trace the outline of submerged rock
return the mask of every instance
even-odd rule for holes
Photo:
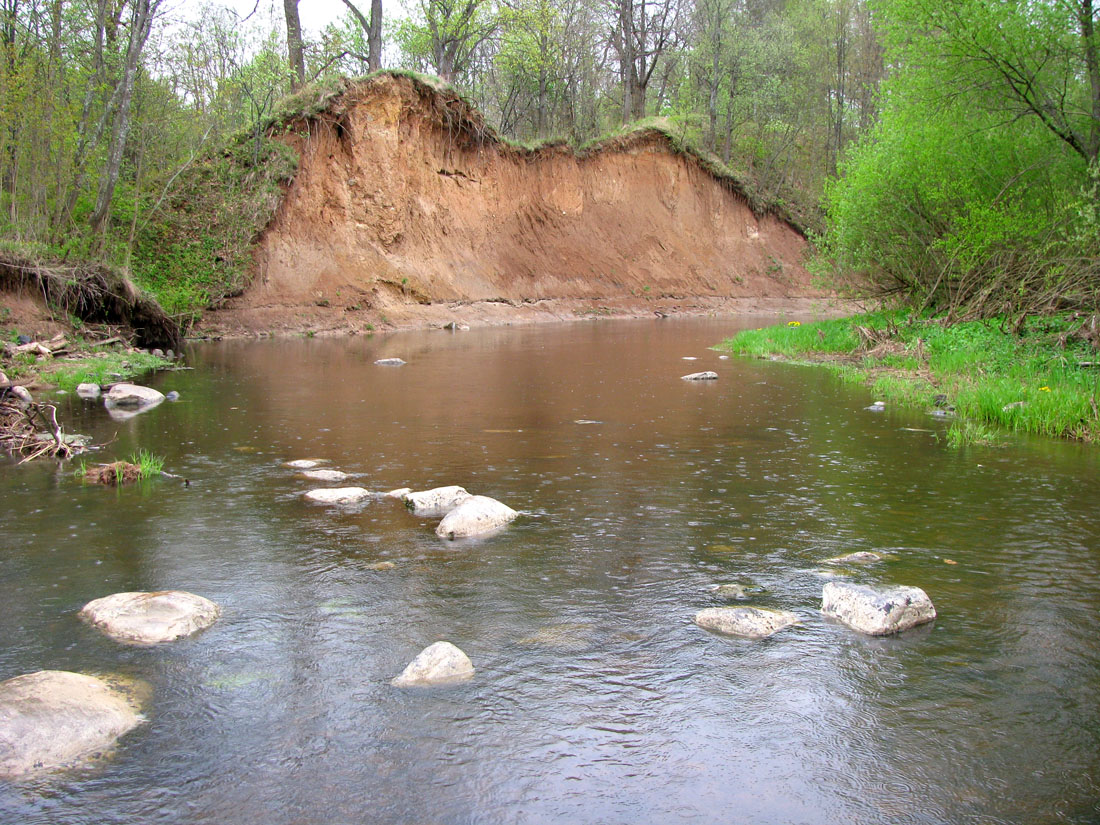
[[[756,639],[765,638],[800,621],[799,616],[792,612],[753,607],[728,607],[726,608],[707,608],[700,611],[694,617],[695,623],[705,629],[724,634]]]
[[[877,553],[869,551],[859,551],[822,560],[822,564],[841,565],[853,563],[858,564],[867,564],[882,561],[882,556]]]
[[[404,496],[406,507],[416,515],[428,517],[440,517],[444,516],[472,495],[460,486],[446,486],[418,492],[410,492]]]
[[[300,475],[307,479],[321,481],[342,481],[349,478],[349,474],[341,471],[330,469],[309,469],[301,472]]]
[[[301,459],[285,462],[285,466],[294,469],[310,469],[315,468],[328,461],[324,459]]]
[[[179,400],[180,396],[178,391],[173,390],[168,392],[165,396],[167,401],[171,402],[175,402]]]
[[[366,569],[374,571],[385,571],[394,569],[397,565],[392,561],[387,561],[380,561],[366,565]]]
[[[713,371],[704,371],[681,376],[682,380],[692,381],[711,380],[715,380],[718,378],[718,374]]]
[[[76,389],[76,394],[83,399],[98,399],[102,392],[99,384],[91,383],[80,383]]]
[[[855,630],[871,635],[887,635],[900,632],[916,625],[932,621],[937,615],[932,602],[926,593],[920,588],[907,586],[897,586],[878,588],[847,582],[830,582],[824,585],[821,610],[824,614],[835,618]]]
[[[118,593],[89,602],[80,612],[80,617],[117,641],[135,644],[156,644],[188,636],[213,624],[221,613],[219,607],[212,601],[184,591],[158,591],[154,592],[128,592]]]
[[[360,487],[346,487],[342,488],[324,488],[312,490],[303,494],[305,499],[314,503],[327,504],[348,504],[358,502],[371,496],[370,491]]]
[[[437,527],[435,533],[442,538],[451,539],[470,537],[488,532],[508,524],[518,516],[517,512],[501,502],[486,496],[475,495],[467,498],[445,516]]]
[[[568,622],[560,622],[542,627],[533,633],[516,641],[519,645],[538,647],[559,652],[570,652],[575,653],[586,652],[595,646],[597,626],[590,623]]]
[[[30,773],[74,765],[99,754],[113,745],[119,737],[143,721],[137,703],[125,693],[92,676],[62,671],[41,671],[16,677],[0,683],[0,777],[11,780]]]
[[[426,648],[412,660],[402,673],[391,681],[394,686],[401,687],[449,684],[470,679],[474,674],[474,667],[466,654],[456,646],[446,641],[439,641]]]
[[[715,586],[712,590],[713,595],[719,598],[727,600],[744,600],[749,597],[744,586],[739,584],[722,584]]]
[[[379,359],[374,362],[376,365],[387,366],[401,366],[407,364],[402,358],[382,358],[384,359]]]

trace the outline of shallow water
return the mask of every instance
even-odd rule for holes
[[[157,375],[150,384],[183,397],[124,423],[109,420],[99,406],[68,399],[70,428],[110,441],[104,460],[148,448],[191,484],[165,479],[117,491],[82,486],[55,464],[0,465],[0,506],[6,538],[0,550],[0,679],[46,668],[129,674],[152,684],[148,722],[124,738],[112,759],[88,770],[0,787],[0,822],[23,823],[712,823],[1088,823],[1100,821],[1100,518],[1100,452],[1070,444],[1018,439],[1003,447],[950,450],[938,436],[944,423],[922,413],[868,412],[869,394],[812,368],[738,359],[722,360],[708,348],[738,328],[738,321],[708,319],[585,323],[335,340],[232,342],[194,348],[191,370]],[[310,507],[299,495],[313,486],[281,462],[322,457],[372,490],[460,484],[522,510],[522,519],[488,539],[448,543],[392,500],[345,508]],[[891,638],[866,638],[821,617],[822,559],[860,549],[890,554],[881,564],[841,571],[853,580],[917,585],[929,592],[941,616],[934,624]],[[87,601],[119,590],[188,589],[221,603],[224,618],[197,637],[152,649],[120,646],[80,623],[75,614]],[[720,583],[743,583],[756,604],[798,611],[803,623],[760,643],[717,637],[691,623],[697,609],[724,604],[709,589]],[[444,689],[400,691],[388,683],[423,646],[443,637],[465,649],[478,671],[472,682]],[[717,382],[683,382],[681,374],[716,369]],[[374,366],[375,359],[396,356],[409,362],[400,368]]]

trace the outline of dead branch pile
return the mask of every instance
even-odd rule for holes
[[[83,445],[65,437],[57,420],[56,407],[50,404],[21,402],[0,397],[0,446],[10,453],[24,456],[23,461],[30,461],[43,456],[65,459],[84,451]]]

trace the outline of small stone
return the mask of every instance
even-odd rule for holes
[[[519,515],[515,510],[490,497],[474,495],[467,498],[443,517],[435,532],[437,536],[451,540],[479,535],[492,531],[509,523]]]
[[[176,357],[176,353],[171,349],[167,349],[165,352],[164,357],[169,360],[174,360]]]
[[[446,486],[418,492],[410,492],[404,498],[406,507],[416,515],[427,517],[442,517],[471,496],[465,489],[459,486]]]
[[[391,684],[398,687],[423,686],[449,684],[470,679],[474,674],[474,668],[468,656],[456,646],[446,641],[439,641],[426,648],[412,660],[400,675],[392,680]]]
[[[331,469],[314,469],[302,471],[299,475],[305,478],[312,480],[333,482],[338,481],[342,481],[350,477],[348,473]]]
[[[80,383],[76,389],[76,393],[80,398],[87,399],[96,399],[100,397],[101,393],[101,389],[100,385],[93,383]]]
[[[799,616],[791,612],[752,607],[727,607],[725,608],[709,608],[699,611],[694,618],[695,623],[705,629],[724,634],[756,639],[765,638],[800,621]]]
[[[936,618],[936,611],[928,595],[918,587],[900,586],[878,588],[846,582],[829,582],[823,588],[822,611],[825,615],[833,617],[855,630],[871,635],[887,635],[897,633],[917,625],[931,621]]]
[[[324,459],[301,459],[285,462],[285,466],[294,469],[310,469],[315,468],[328,461]]]
[[[367,565],[367,570],[378,571],[385,571],[393,569],[397,566],[393,561],[381,561]]]
[[[1012,402],[1003,406],[1002,409],[1003,412],[1008,412],[1015,409],[1022,409],[1028,406],[1027,401],[1020,401]]]
[[[174,390],[168,392],[165,397],[167,401],[171,402],[175,402],[179,400],[180,396],[179,392]]]
[[[716,380],[718,377],[718,373],[711,371],[705,371],[681,376],[682,380],[693,381]]]
[[[160,358],[164,358],[165,354],[164,351],[158,348],[154,348],[150,354],[155,357]]]
[[[881,401],[875,401],[869,406],[864,409],[869,410],[867,411],[881,412],[885,410],[885,402]]]
[[[306,500],[316,503],[325,504],[348,504],[358,502],[371,496],[369,491],[360,487],[347,487],[343,488],[325,488],[313,490],[303,493]]]
[[[407,364],[402,358],[382,358],[384,359],[379,359],[374,362],[376,365],[387,366],[401,366]]]
[[[0,384],[5,385],[9,383],[9,378],[4,372],[0,371]]]
[[[382,495],[387,498],[403,500],[412,492],[411,488],[405,487],[391,490]]]
[[[0,777],[10,780],[40,771],[72,766],[98,756],[108,749],[125,733],[143,722],[138,703],[124,692],[95,677],[63,671],[39,671],[0,682]]]
[[[80,617],[117,641],[134,644],[153,644],[170,641],[190,635],[213,624],[221,613],[219,607],[208,599],[182,591],[159,591],[155,592],[130,592],[118,593],[89,602],[80,612]]]
[[[33,397],[31,394],[25,387],[16,385],[9,388],[8,392],[19,401],[21,405],[28,405],[33,403]]]

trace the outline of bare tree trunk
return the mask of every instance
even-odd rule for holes
[[[636,84],[636,75],[634,43],[633,6],[632,0],[619,0],[619,12],[620,64],[622,73],[623,91],[622,120],[624,124],[629,123],[633,116],[635,106],[632,98]]]
[[[96,205],[90,220],[93,235],[100,237],[98,243],[102,248],[111,203],[120,172],[122,158],[130,128],[130,110],[141,54],[150,32],[153,17],[159,0],[136,0],[132,16],[123,77],[116,90],[117,106],[108,149],[107,165],[101,177]]]
[[[383,17],[382,0],[372,0],[370,23],[368,33],[368,67],[370,71],[379,71],[382,66],[382,23]]]
[[[1091,165],[1096,165],[1100,156],[1100,45],[1095,28],[1094,18],[1095,12],[1092,0],[1081,0],[1079,10],[1079,20],[1085,55],[1086,70],[1090,86],[1091,110],[1091,122],[1086,144],[1087,158]]]
[[[294,92],[305,83],[305,68],[301,27],[298,9],[298,0],[283,0],[287,31],[288,58],[292,72],[291,88]]]

